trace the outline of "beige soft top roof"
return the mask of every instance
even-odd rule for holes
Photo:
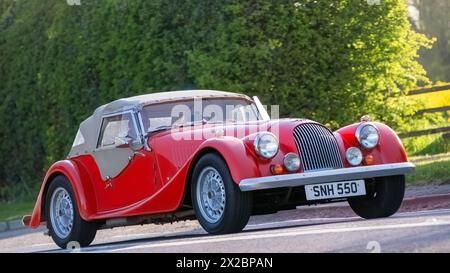
[[[178,101],[186,99],[198,98],[219,97],[240,97],[244,98],[249,99],[246,95],[236,93],[220,91],[208,90],[189,90],[185,91],[179,91],[161,92],[141,95],[117,100],[104,105],[96,109],[94,115],[99,112],[103,115],[123,111],[127,109],[137,108],[138,109],[148,104],[152,104],[169,101]]]
[[[76,141],[73,146],[69,154],[69,157],[92,153],[96,148],[100,128],[103,116],[128,110],[139,109],[146,105],[160,103],[162,102],[175,101],[198,98],[213,98],[238,97],[250,100],[248,96],[236,93],[210,90],[189,90],[185,91],[179,91],[161,92],[142,95],[120,99],[101,106],[96,109],[93,114],[81,123],[79,129],[83,141]]]

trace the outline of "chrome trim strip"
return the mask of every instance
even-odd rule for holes
[[[141,130],[141,140],[143,144],[146,151],[151,151],[151,148],[148,143],[148,136],[146,132],[145,131],[145,127],[144,129],[142,114],[140,110],[136,110],[136,112],[135,113],[139,122]]]
[[[385,164],[381,165],[364,166],[325,170],[310,172],[290,174],[251,178],[244,179],[240,181],[239,186],[241,191],[249,191],[267,189],[285,187],[294,187],[312,184],[349,180],[370,178],[387,176],[400,175],[412,172],[415,168],[415,164],[408,162],[402,163]]]
[[[263,120],[267,121],[271,119],[268,113],[266,108],[263,105],[257,96],[253,96],[253,101],[255,104],[262,119]]]

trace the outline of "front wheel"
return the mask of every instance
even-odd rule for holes
[[[93,240],[96,234],[97,228],[96,224],[92,222],[88,222],[82,219],[79,213],[73,190],[71,185],[65,176],[58,176],[50,184],[46,197],[46,213],[47,225],[50,234],[55,243],[60,247],[66,249],[69,243],[74,243],[73,247],[81,246],[80,247],[88,246]]]
[[[355,213],[362,218],[370,219],[388,217],[397,212],[400,207],[404,197],[405,187],[405,179],[404,174],[400,176],[395,176],[375,178],[371,181],[366,183],[367,191],[367,196],[361,198],[349,199],[349,204]]]
[[[242,230],[248,222],[251,212],[251,193],[241,191],[237,185],[232,179],[228,168],[224,160],[218,154],[207,154],[201,158],[195,167],[192,178],[191,185],[191,196],[198,221],[205,230],[211,234],[222,234],[238,232]]]

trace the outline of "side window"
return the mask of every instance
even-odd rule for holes
[[[74,141],[72,147],[78,146],[84,144],[85,142],[84,136],[82,134],[80,130],[78,130]]]
[[[97,144],[97,148],[102,147],[115,146],[115,137],[129,137],[134,139],[138,138],[132,114],[130,113],[125,113],[117,115],[103,118],[100,136]]]

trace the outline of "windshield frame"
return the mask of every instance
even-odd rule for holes
[[[139,112],[142,130],[143,130],[144,134],[151,134],[157,132],[164,131],[176,128],[180,128],[202,124],[221,124],[234,123],[239,124],[244,123],[255,122],[259,121],[266,120],[268,115],[263,107],[264,113],[261,113],[261,106],[263,105],[258,105],[259,100],[255,101],[249,98],[239,96],[237,97],[216,97],[194,98],[189,98],[185,99],[164,101],[155,103],[147,104],[143,106]],[[237,121],[226,119],[222,121],[208,121],[203,118],[205,106],[202,105],[202,120],[187,121],[187,122],[178,125],[172,122],[172,125],[162,126],[157,127],[162,127],[161,129],[153,130],[149,131],[144,121],[147,117],[146,113],[145,115],[146,108],[154,106],[167,104],[172,106],[177,103],[187,102],[191,102],[195,103],[196,99],[203,101],[221,100],[232,100],[246,102],[246,105],[242,104],[244,106],[250,106],[253,114],[256,118],[255,120]],[[235,104],[235,108],[238,104]]]

